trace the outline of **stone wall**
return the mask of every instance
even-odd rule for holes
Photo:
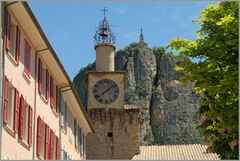
[[[139,153],[140,143],[139,137],[140,125],[140,121],[139,109],[108,109],[110,110],[102,109],[90,109],[88,113],[94,127],[95,133],[87,135],[87,146],[86,144],[87,149],[86,153],[87,155],[87,159],[133,159],[134,155]]]

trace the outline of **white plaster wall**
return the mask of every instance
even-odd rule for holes
[[[34,76],[35,78],[35,51],[30,41],[31,49],[32,47],[31,53],[30,66],[31,64],[30,78],[29,80],[25,77],[23,73],[24,69],[24,39],[27,38],[25,33],[24,33],[22,28],[20,28],[21,32],[20,45],[20,58],[19,65],[16,65],[9,53],[5,50],[5,62],[4,66],[5,70],[5,74],[9,80],[9,81],[12,85],[18,89],[20,95],[22,94],[27,103],[32,106],[33,110],[33,115],[34,113],[34,99],[35,81]],[[25,146],[21,143],[19,142],[18,135],[10,135],[10,133],[6,130],[6,126],[2,126],[2,159],[32,159],[33,147],[30,148]]]

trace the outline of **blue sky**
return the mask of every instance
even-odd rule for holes
[[[144,37],[149,47],[158,46],[166,46],[171,39],[175,37],[181,37],[189,39],[195,39],[195,33],[201,26],[192,23],[192,20],[198,19],[201,10],[205,8],[209,4],[213,3],[212,1],[184,2],[179,2],[175,1],[169,2],[106,2],[64,2],[28,2],[33,12],[41,26],[44,32],[65,68],[71,79],[73,79],[80,69],[95,61],[94,41],[93,37],[100,21],[103,17],[103,12],[100,11],[105,7],[107,8],[106,16],[111,26],[112,31],[115,33],[117,50],[121,49],[133,42],[138,42],[139,40],[140,29],[143,28]]]

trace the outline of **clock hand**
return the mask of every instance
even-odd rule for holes
[[[101,97],[115,85],[112,83],[111,83],[109,87],[96,98],[97,99],[99,99]]]

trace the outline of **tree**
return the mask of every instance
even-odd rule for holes
[[[191,81],[195,82],[194,91],[200,95],[201,95],[201,106],[199,110],[200,116],[201,114],[199,128],[209,146],[207,150],[219,154],[221,159],[238,159],[238,148],[239,144],[238,139],[238,128],[239,124],[238,117],[239,113],[238,108],[238,63],[239,41],[238,43],[239,34],[238,19],[239,3],[232,1],[222,2],[217,5],[209,5],[201,12],[199,20],[193,22],[201,25],[201,29],[197,33],[197,38],[191,41],[183,38],[174,38],[169,42],[168,47],[178,52],[180,57],[188,58],[188,60],[175,68],[185,74],[181,79],[183,82]],[[196,58],[200,61],[190,61],[192,58]]]

